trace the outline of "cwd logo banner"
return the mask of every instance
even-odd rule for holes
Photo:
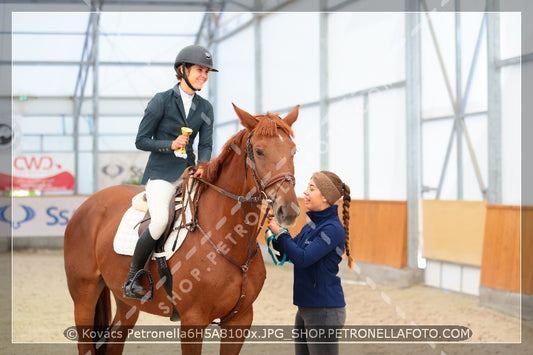
[[[35,191],[46,194],[50,192],[59,193],[57,192],[71,193],[75,190],[74,167],[74,155],[70,153],[53,153],[51,154],[29,154],[14,156],[12,163],[11,173],[4,171],[0,172],[0,191],[5,192],[13,190],[18,190]]]

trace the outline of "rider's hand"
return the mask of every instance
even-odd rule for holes
[[[174,150],[180,149],[184,147],[188,144],[189,140],[189,136],[180,135],[173,141],[171,145],[171,149]]]
[[[204,170],[202,168],[198,167],[196,171],[193,175],[194,178],[201,178],[204,172]]]

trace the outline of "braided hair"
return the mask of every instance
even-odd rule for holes
[[[348,259],[348,267],[353,270],[353,257],[350,252],[350,246],[349,239],[350,235],[349,230],[350,212],[349,214],[351,199],[349,186],[344,183],[336,174],[329,171],[321,171],[321,173],[325,174],[331,181],[335,186],[341,194],[343,200],[342,209],[342,221],[344,228],[346,237],[345,252]]]

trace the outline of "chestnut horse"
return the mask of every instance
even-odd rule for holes
[[[131,204],[132,197],[143,190],[141,186],[122,185],[106,188],[89,197],[74,213],[66,229],[64,239],[64,258],[68,287],[74,303],[74,316],[77,329],[79,354],[122,354],[128,328],[133,328],[141,311],[167,317],[171,316],[172,299],[181,318],[181,346],[183,354],[200,354],[202,347],[202,331],[188,332],[184,329],[203,329],[219,318],[221,328],[239,326],[249,330],[253,317],[253,304],[263,286],[266,274],[263,259],[256,240],[264,217],[265,208],[272,211],[278,223],[287,226],[293,225],[300,212],[294,188],[294,169],[293,158],[295,151],[291,126],[297,120],[298,105],[283,119],[272,113],[254,116],[233,105],[244,128],[227,141],[220,155],[203,166],[204,174],[199,184],[201,191],[197,206],[197,228],[189,232],[183,244],[167,262],[173,278],[173,298],[168,297],[162,284],[155,262],[150,260],[145,268],[153,275],[153,299],[149,302],[123,297],[122,287],[129,269],[131,257],[117,254],[113,249],[113,240],[122,217]],[[220,354],[239,354],[245,338],[228,338],[221,339]],[[116,313],[111,321],[111,292],[116,302]],[[106,339],[106,330],[117,330],[111,339]],[[231,332],[237,336],[247,332]]]

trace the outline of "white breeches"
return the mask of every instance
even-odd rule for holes
[[[150,212],[151,219],[148,227],[151,235],[154,240],[158,240],[164,232],[168,222],[169,214],[169,205],[175,194],[177,186],[183,181],[180,177],[179,179],[173,182],[158,179],[154,180],[148,180],[145,188],[148,207]]]

